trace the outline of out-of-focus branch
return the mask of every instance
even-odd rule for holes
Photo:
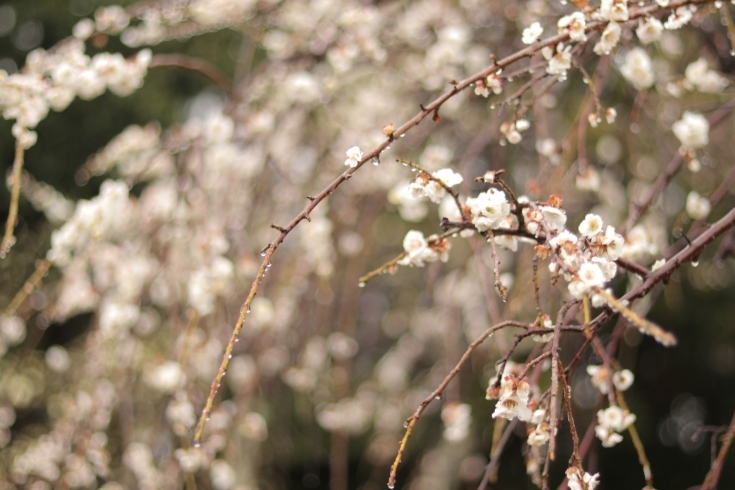
[[[232,95],[233,86],[231,81],[225,74],[212,64],[202,59],[176,54],[166,54],[164,55],[155,55],[151,60],[149,68],[167,67],[173,67],[195,72],[199,73],[210,80],[228,95]]]
[[[15,242],[14,230],[18,212],[19,201],[21,182],[21,177],[24,160],[24,149],[19,140],[16,140],[15,158],[13,166],[12,179],[11,199],[8,218],[6,223],[5,232],[0,248],[0,258],[5,258],[10,249]]]
[[[678,173],[684,160],[682,153],[678,152],[670,162],[664,171],[649,189],[641,201],[637,204],[632,201],[630,202],[628,217],[623,228],[622,234],[625,236],[630,232],[636,222],[649,208],[655,199],[663,189],[673,178]],[[712,114],[709,119],[710,127],[714,127],[721,123],[725,118],[735,107],[735,102],[731,102]]]

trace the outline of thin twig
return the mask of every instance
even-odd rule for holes
[[[478,490],[485,490],[487,486],[490,477],[494,470],[497,466],[504,449],[512,434],[518,422],[518,418],[514,418],[507,426],[494,450],[490,461],[486,467],[485,472],[478,488]]]
[[[34,290],[38,288],[43,278],[48,272],[53,262],[46,259],[39,259],[36,263],[36,269],[16,294],[6,309],[5,314],[9,316],[15,315],[17,311],[25,300]]]
[[[5,232],[0,248],[0,258],[5,258],[16,240],[14,234],[14,230],[18,212],[21,182],[22,169],[24,162],[24,149],[19,140],[16,140],[15,157],[13,165],[12,182],[11,196],[8,219],[6,223]]]
[[[488,338],[500,329],[508,327],[514,327],[528,329],[528,325],[520,322],[512,321],[506,321],[489,328],[473,342],[468,347],[456,365],[445,378],[439,386],[427,397],[422,401],[412,416],[407,419],[406,424],[406,431],[400,443],[397,455],[391,467],[390,475],[388,483],[388,488],[394,488],[396,481],[396,475],[398,467],[402,460],[406,445],[416,423],[429,404],[436,399],[439,399],[447,386],[458,373],[470,357],[473,351]]]
[[[558,373],[562,385],[563,401],[567,412],[567,416],[570,426],[570,431],[573,442],[573,451],[572,456],[574,465],[578,465],[581,464],[579,453],[579,437],[577,432],[572,410],[571,399],[571,390],[568,384],[565,373],[560,361],[557,365]]]
[[[646,488],[653,488],[653,480],[650,463],[647,458],[643,444],[638,434],[634,424],[630,424],[628,430],[637,453],[644,475],[646,482]],[[619,390],[616,390],[618,405],[624,410],[629,412],[629,409],[625,400],[622,394]]]
[[[723,437],[723,442],[717,457],[706,476],[701,488],[703,490],[708,490],[715,489],[719,480],[726,455],[735,437],[735,414],[734,414],[726,434]]]

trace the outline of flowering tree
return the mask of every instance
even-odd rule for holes
[[[680,333],[646,319],[656,297],[683,277],[701,290],[731,285],[735,214],[730,194],[735,170],[726,158],[732,126],[731,79],[719,67],[735,48],[735,29],[727,5],[707,0],[529,2],[522,5],[475,1],[360,2],[251,0],[162,0],[101,7],[76,23],[70,36],[50,48],[30,51],[20,72],[0,76],[0,104],[16,142],[8,217],[0,253],[13,262],[19,204],[30,202],[55,228],[34,272],[0,316],[0,487],[52,488],[291,488],[288,470],[329,462],[329,488],[411,485],[420,488],[511,486],[499,471],[522,460],[528,480],[540,488],[614,488],[616,475],[601,470],[613,445],[628,446],[638,458],[626,462],[634,484],[652,490],[657,468],[647,457],[646,411],[637,410],[635,351],[644,340],[677,350]],[[167,128],[148,120],[127,128],[75,170],[80,184],[102,177],[98,196],[76,202],[23,171],[27,149],[44,145],[40,121],[80,99],[145,91],[146,74],[166,66],[204,74],[215,89],[196,96],[186,119]],[[233,78],[204,58],[157,53],[157,44],[226,30],[240,33],[244,41]],[[713,432],[711,465],[692,477],[708,490],[725,481],[725,463],[735,432],[735,420]],[[38,350],[35,330],[91,313],[89,329],[71,344]],[[657,433],[691,440],[709,430],[693,398],[688,415],[665,421]],[[319,488],[319,469],[304,471],[303,487]],[[117,37],[132,56],[104,51]],[[34,410],[44,414],[34,425],[24,422]]]

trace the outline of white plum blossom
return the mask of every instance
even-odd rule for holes
[[[622,441],[622,436],[618,433],[627,429],[636,420],[636,416],[621,408],[613,405],[604,410],[597,411],[598,424],[595,428],[596,435],[601,440],[604,447],[612,447]]]
[[[706,218],[709,214],[711,210],[711,205],[709,199],[700,195],[695,191],[691,191],[688,195],[686,201],[686,211],[688,215],[694,219],[701,220]]]
[[[591,237],[601,232],[603,228],[603,222],[601,217],[597,215],[593,214],[587,214],[585,218],[579,226],[579,231],[582,236],[587,237]]]
[[[535,43],[540,37],[543,33],[543,28],[539,22],[534,22],[528,27],[523,30],[522,37],[522,42],[529,45]]]
[[[533,413],[528,406],[530,394],[530,386],[527,381],[523,380],[519,381],[509,375],[505,385],[492,415],[493,418],[501,417],[512,421],[516,416],[522,421],[528,421],[531,417]]]
[[[363,157],[363,153],[358,146],[354,146],[347,150],[346,154],[347,158],[344,163],[347,166],[354,168],[359,164]]]
[[[664,24],[664,27],[669,30],[674,30],[679,29],[687,24],[691,21],[693,17],[693,12],[697,9],[693,6],[686,5],[678,8],[670,16]]]
[[[633,384],[634,380],[634,376],[632,372],[627,369],[623,369],[623,370],[615,372],[612,379],[615,386],[617,390],[622,391],[626,391]]]
[[[450,246],[449,241],[433,236],[428,239],[432,241],[431,245],[420,231],[412,230],[406,234],[403,241],[403,245],[406,256],[397,262],[399,265],[424,266],[426,262],[434,262],[438,260],[445,262],[448,260],[448,253]]]
[[[484,231],[498,228],[502,222],[510,213],[510,205],[504,192],[493,189],[489,189],[488,191],[481,193],[475,198],[468,198],[465,203],[470,209],[472,217],[472,223],[476,226],[479,231]]]
[[[559,43],[556,48],[556,52],[548,46],[542,49],[542,54],[548,62],[546,70],[548,74],[557,76],[560,81],[566,80],[567,72],[571,67],[572,63],[571,50],[571,44],[565,47],[563,43]]]
[[[563,230],[567,219],[566,215],[564,211],[553,206],[543,206],[540,208],[545,224],[550,231],[558,231]]]
[[[521,133],[527,130],[530,126],[530,122],[525,119],[520,119],[513,122],[505,122],[500,126],[499,130],[505,137],[508,142],[512,144],[517,144],[521,142],[522,138]]]
[[[580,267],[578,274],[581,281],[589,287],[598,287],[603,285],[606,281],[605,275],[602,270],[598,265],[591,262],[585,262]]]
[[[672,130],[681,143],[682,147],[686,149],[696,149],[705,146],[709,143],[709,132],[710,126],[708,120],[701,114],[685,111],[681,119],[672,125]]]
[[[488,75],[485,81],[485,86],[489,89],[495,94],[497,95],[502,93],[502,79],[495,73]]]
[[[661,38],[662,33],[664,29],[663,24],[656,17],[647,17],[644,21],[640,21],[639,25],[636,30],[636,34],[643,45],[644,44],[648,44],[652,42],[657,41]]]
[[[534,430],[529,433],[527,440],[528,445],[535,446],[541,446],[547,443],[550,439],[549,428],[548,424],[542,423],[537,425]]]
[[[557,22],[558,29],[560,34],[564,34],[568,33],[571,41],[583,42],[587,40],[587,37],[585,33],[586,21],[584,14],[581,12],[575,12],[571,14],[563,17]]]
[[[599,473],[592,475],[589,474],[576,467],[569,467],[566,471],[568,482],[568,486],[570,490],[594,490],[599,484]]]
[[[462,176],[450,169],[442,169],[430,174],[433,179],[428,176],[430,175],[423,172],[419,173],[409,187],[412,197],[417,198],[428,197],[432,202],[439,203],[446,194],[446,189],[435,180],[436,178],[448,187],[452,187],[461,183],[463,180]]]
[[[626,54],[624,62],[620,69],[623,76],[638,90],[643,90],[651,87],[654,83],[655,79],[652,62],[646,51],[638,47],[631,50]]]
[[[497,95],[502,93],[502,80],[497,74],[493,73],[488,76],[485,80],[477,80],[475,88],[475,94],[487,98],[491,92]]]
[[[593,51],[598,55],[609,55],[618,43],[621,35],[621,26],[616,22],[610,22],[602,32],[600,40],[594,45]]]

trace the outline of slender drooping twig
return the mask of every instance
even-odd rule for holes
[[[523,322],[510,321],[506,321],[489,328],[470,344],[456,365],[445,378],[439,386],[427,397],[422,401],[414,413],[407,420],[405,425],[406,429],[404,436],[400,442],[398,452],[391,468],[388,486],[391,490],[395,486],[397,470],[402,460],[406,445],[416,423],[429,404],[436,399],[440,398],[446,387],[459,372],[463,366],[469,359],[474,350],[497,331],[503,328],[510,327],[522,328],[527,330],[531,327]]]
[[[636,450],[644,475],[646,482],[647,488],[653,488],[653,478],[650,463],[646,455],[644,447],[634,423],[631,423],[628,427],[628,432],[630,433],[632,441]],[[619,390],[615,390],[616,392],[618,404],[622,410],[629,412],[627,404],[622,394]]]
[[[517,418],[509,423],[506,428],[493,453],[490,461],[486,467],[485,472],[478,488],[478,490],[485,490],[487,486],[490,477],[494,470],[497,466],[504,449],[518,422]]]
[[[18,310],[25,300],[34,290],[38,288],[43,278],[47,273],[53,262],[46,259],[39,259],[36,263],[36,269],[22,287],[16,294],[6,309],[5,314],[9,316],[15,315],[16,311]]]
[[[726,434],[723,437],[723,442],[717,457],[708,472],[702,485],[701,490],[708,490],[715,489],[719,480],[726,455],[735,438],[735,414],[734,414]]]

